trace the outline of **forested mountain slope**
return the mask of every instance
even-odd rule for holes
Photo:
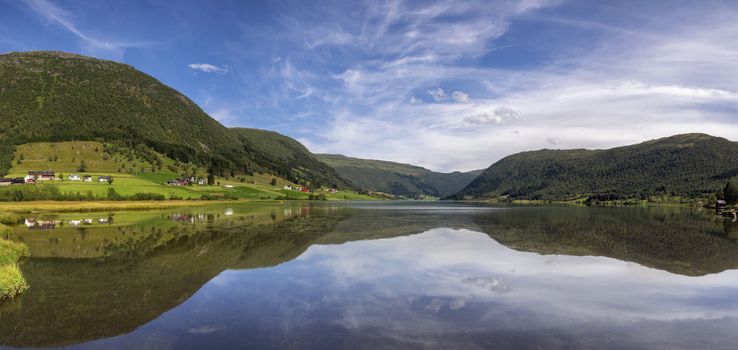
[[[385,161],[354,158],[332,154],[317,154],[318,159],[333,167],[340,175],[360,187],[366,189],[411,197],[417,197],[423,195],[441,197],[450,195],[461,189],[474,179],[481,171],[442,173],[436,172],[417,166]]]
[[[567,199],[591,195],[612,194],[616,197],[635,197],[646,198],[653,195],[699,196],[712,193],[724,186],[726,181],[738,174],[738,143],[704,134],[685,134],[644,142],[639,144],[605,150],[543,150],[519,153],[505,158],[492,165],[467,186],[451,198],[489,198],[505,196],[522,199]]]
[[[347,187],[352,186],[347,181],[339,176],[333,168],[322,162],[303,145],[296,140],[273,131],[247,128],[234,128],[230,130],[235,132],[246,149],[251,159],[267,168],[276,170],[276,174],[292,180],[300,178],[312,178],[317,179],[313,185],[319,185]]]
[[[333,174],[324,175],[317,167],[308,171],[285,168],[285,162],[274,161],[279,155],[271,154],[269,148],[258,148],[258,142],[252,142],[241,133],[228,129],[209,116],[187,97],[150,76],[124,64],[61,52],[36,51],[0,55],[0,161],[0,174],[6,173],[10,167],[14,146],[22,144],[44,141],[96,141],[116,143],[130,148],[143,145],[175,159],[196,164],[209,169],[216,174],[265,172],[278,173],[285,177],[309,183],[314,182],[339,185],[346,184]],[[264,132],[263,137],[274,136]]]

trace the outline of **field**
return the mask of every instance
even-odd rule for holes
[[[195,166],[174,161],[160,154],[150,153],[143,155],[131,150],[123,149],[110,150],[102,143],[90,141],[72,141],[68,142],[44,142],[20,145],[15,152],[13,165],[7,177],[22,177],[32,170],[53,170],[61,180],[55,181],[40,181],[36,184],[27,184],[19,186],[0,187],[0,195],[8,195],[7,191],[15,191],[20,187],[27,191],[46,192],[52,188],[65,197],[74,196],[88,200],[109,200],[109,191],[113,190],[117,196],[130,198],[137,194],[161,195],[168,199],[200,199],[204,196],[209,197],[226,196],[232,198],[257,200],[262,199],[288,199],[302,200],[309,199],[309,194],[290,190],[283,190],[284,185],[297,185],[284,179],[267,174],[241,175],[230,177],[216,177],[213,185],[172,186],[167,184],[168,180],[177,178],[184,174],[195,174],[203,179],[207,175]],[[321,194],[328,200],[372,200],[370,196],[348,191],[330,192],[326,190],[318,190],[316,194]],[[93,177],[93,182],[71,181],[67,179],[70,174],[89,175]],[[98,182],[97,177],[107,175],[114,177],[112,184]],[[79,171],[83,164],[85,171]],[[276,185],[270,184],[275,179]],[[145,159],[156,159],[150,162]]]

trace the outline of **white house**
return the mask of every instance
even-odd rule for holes
[[[69,223],[69,225],[75,226],[79,226],[80,225],[82,221],[80,220],[70,220]]]
[[[31,175],[26,175],[24,178],[25,183],[34,183],[36,178],[35,176]]]
[[[71,174],[68,176],[68,180],[71,181],[81,181],[81,176],[77,174]]]
[[[91,176],[87,175],[89,176],[84,176],[83,179],[84,182],[92,182],[93,180],[92,176]]]
[[[293,189],[290,185],[286,185],[282,188],[285,190],[291,190]]]
[[[110,176],[100,176],[99,175],[98,182],[105,183],[110,183],[112,179],[112,177]]]
[[[206,180],[202,178],[201,178],[197,180],[197,184],[202,186],[206,185]]]

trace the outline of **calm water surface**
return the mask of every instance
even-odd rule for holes
[[[515,349],[628,348],[738,348],[738,225],[714,220],[707,214],[693,209],[543,207],[497,207],[452,203],[263,203],[139,212],[49,214],[31,218],[15,229],[33,255],[21,266],[32,288],[19,299],[0,305],[0,348],[61,347],[88,349],[191,349],[238,348],[264,349],[511,348]]]

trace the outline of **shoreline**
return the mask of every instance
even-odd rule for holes
[[[246,200],[232,201],[179,200],[169,200],[165,201],[39,201],[17,202],[0,202],[0,212],[25,213],[54,211],[52,212],[88,212],[112,210],[133,210],[160,209],[195,206],[200,206],[223,203],[236,203],[255,202]]]

